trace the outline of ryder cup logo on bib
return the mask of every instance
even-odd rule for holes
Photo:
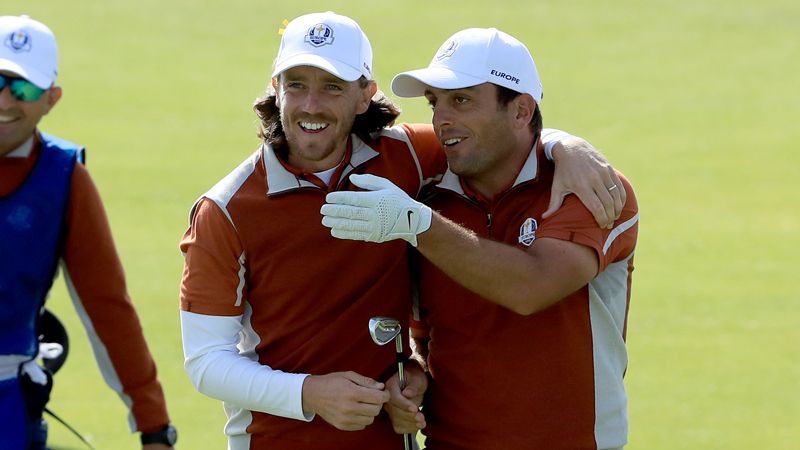
[[[537,229],[537,221],[532,218],[527,218],[520,228],[520,232],[518,242],[527,246],[530,246],[535,239],[536,238],[535,233]]]
[[[31,42],[30,35],[22,30],[17,31],[13,32],[6,38],[4,42],[5,46],[16,52],[29,51],[31,50]]]
[[[319,23],[310,28],[306,34],[305,41],[316,47],[328,44],[332,44],[334,42],[333,31],[330,27],[322,23]]]

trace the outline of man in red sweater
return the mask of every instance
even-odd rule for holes
[[[534,62],[526,46],[508,34],[492,28],[460,30],[442,45],[427,68],[402,73],[393,79],[392,90],[401,97],[425,97],[433,111],[433,126],[447,156],[448,172],[422,197],[425,205],[414,200],[387,179],[370,175],[352,175],[349,181],[366,191],[329,193],[322,211],[334,237],[367,242],[409,242],[419,251],[419,299],[413,337],[432,380],[425,395],[424,416],[417,411],[418,404],[393,391],[391,414],[397,431],[410,432],[426,425],[426,446],[432,450],[621,449],[627,442],[627,399],[622,379],[628,364],[625,341],[631,278],[638,227],[638,207],[632,188],[621,174],[600,189],[600,194],[621,199],[625,206],[611,228],[601,227],[576,197],[570,195],[554,214],[547,214],[555,168],[542,145],[542,85]],[[418,371],[410,371],[412,389],[403,393],[417,400],[426,381]]]

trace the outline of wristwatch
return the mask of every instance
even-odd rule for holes
[[[142,445],[153,444],[158,443],[165,444],[169,446],[174,446],[177,441],[177,431],[175,427],[171,425],[168,425],[160,431],[147,433],[143,432],[141,434],[141,441]]]

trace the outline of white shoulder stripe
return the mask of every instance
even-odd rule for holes
[[[603,248],[603,254],[606,254],[608,250],[616,238],[624,232],[629,229],[639,221],[639,215],[638,211],[635,215],[628,220],[620,224],[612,230],[605,242]]]
[[[228,203],[234,195],[241,187],[246,179],[255,171],[255,166],[258,153],[255,153],[244,161],[235,169],[210,189],[205,196],[215,201],[221,208],[225,209]]]
[[[424,180],[421,165],[415,148],[414,148],[408,135],[402,127],[398,125],[399,126],[394,126],[381,130],[381,135],[390,138],[402,141],[406,143],[406,146],[416,166],[420,183],[419,190],[426,184],[433,180]]]
[[[216,203],[232,225],[235,225],[227,209],[227,205],[236,192],[241,188],[245,181],[255,170],[256,159],[259,153],[255,153],[244,161],[239,166],[217,183],[202,196],[198,198],[192,207],[189,218],[191,224],[194,217],[195,209],[202,198],[208,198]]]

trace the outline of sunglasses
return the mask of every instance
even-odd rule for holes
[[[39,100],[47,89],[42,89],[26,79],[10,77],[5,75],[0,74],[0,93],[7,85],[10,89],[11,93],[16,100],[26,102],[33,102]]]

